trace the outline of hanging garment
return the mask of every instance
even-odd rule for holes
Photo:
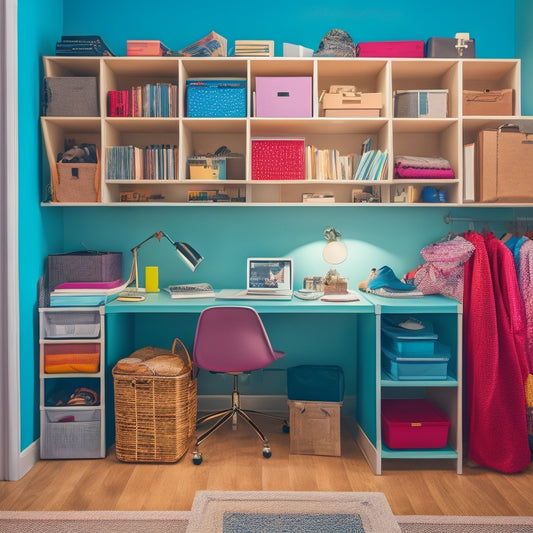
[[[526,323],[526,350],[530,372],[533,373],[533,240],[527,240],[520,246],[519,255],[518,282],[520,291],[524,303]]]
[[[474,245],[459,235],[450,240],[437,242],[424,247],[420,252],[426,262],[414,273],[414,285],[425,294],[441,294],[463,302],[464,278],[464,265],[474,251]]]
[[[499,330],[499,337],[509,344],[504,355],[510,361],[516,359],[524,385],[530,371],[526,351],[526,324],[525,309],[519,287],[513,254],[509,252],[508,248],[496,238],[492,232],[485,236],[485,242],[493,276],[493,285],[497,307]],[[515,355],[512,351],[512,343],[515,347]]]
[[[505,303],[500,290],[509,283],[505,275],[501,281],[498,267],[493,273],[491,266],[499,259],[503,261],[502,271],[506,273],[513,262],[512,255],[507,248],[495,249],[494,244],[489,244],[490,256],[485,245],[485,239],[476,232],[467,232],[464,238],[474,245],[475,251],[465,265],[464,292],[463,303],[465,376],[466,388],[466,409],[468,437],[468,457],[477,464],[506,473],[515,473],[527,468],[531,459],[528,444],[525,405],[524,380],[509,319],[506,315]]]

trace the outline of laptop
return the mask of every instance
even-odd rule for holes
[[[247,258],[247,285],[246,289],[225,289],[216,294],[216,298],[227,299],[254,299],[291,300],[293,293],[293,260],[290,258]]]

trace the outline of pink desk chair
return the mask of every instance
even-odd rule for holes
[[[193,463],[199,465],[202,461],[202,455],[197,448],[205,439],[232,418],[233,428],[236,429],[238,417],[242,417],[253,429],[263,442],[263,456],[267,458],[271,457],[271,450],[267,439],[248,413],[272,416],[261,412],[241,409],[237,375],[266,367],[278,359],[285,356],[284,352],[273,350],[260,317],[253,308],[244,306],[218,306],[205,309],[201,314],[198,321],[193,351],[193,360],[195,367],[233,375],[233,385],[232,404],[230,408],[203,416],[197,420],[197,427],[203,423],[215,419],[219,420],[197,439],[193,456]]]

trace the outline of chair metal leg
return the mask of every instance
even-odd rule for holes
[[[200,444],[210,435],[215,431],[220,428],[223,424],[233,416],[234,410],[228,410],[224,416],[218,420],[216,424],[215,424],[206,431],[199,437],[197,439],[195,447],[197,449]]]
[[[226,409],[222,410],[207,414],[197,419],[196,424],[197,427],[203,424],[204,423],[214,419],[222,416],[232,410],[233,409]]]
[[[202,461],[202,455],[199,451],[199,445],[207,438],[222,426],[231,418],[233,430],[237,429],[237,425],[238,417],[241,416],[246,423],[252,428],[263,443],[263,456],[268,459],[271,455],[269,443],[264,434],[248,413],[266,416],[280,420],[287,424],[286,418],[258,411],[241,409],[240,404],[240,396],[238,388],[238,376],[234,374],[234,383],[232,395],[232,408],[219,411],[202,416],[197,421],[197,427],[203,423],[216,418],[220,418],[217,422],[200,436],[197,438],[193,455],[193,463],[199,465]]]

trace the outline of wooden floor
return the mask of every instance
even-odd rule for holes
[[[194,466],[189,453],[176,464],[133,464],[118,462],[112,447],[106,458],[97,460],[68,460],[40,461],[18,482],[0,482],[0,510],[190,510],[196,490],[293,491],[376,491],[385,493],[394,514],[398,515],[415,514],[533,516],[533,466],[520,474],[506,475],[485,469],[465,466],[463,475],[457,475],[451,462],[420,462],[396,460],[385,463],[383,475],[374,476],[353,440],[347,422],[342,423],[342,457],[295,455],[289,454],[289,437],[274,421],[266,421],[262,426],[269,434],[273,456],[269,459],[262,458],[262,444],[248,428],[243,426],[237,431],[221,429],[202,444],[203,464]]]

